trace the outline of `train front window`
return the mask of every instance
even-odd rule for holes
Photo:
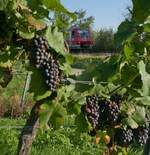
[[[79,31],[81,39],[82,38],[89,38],[89,32],[86,30],[81,30],[83,31]]]

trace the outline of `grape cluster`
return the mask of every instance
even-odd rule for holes
[[[47,40],[45,38],[41,37],[36,36],[38,37],[34,38],[34,47],[32,51],[32,56],[33,56],[32,58],[34,59],[36,67],[38,68],[42,68],[47,64],[45,63],[49,62],[49,59],[51,56],[50,52],[47,50],[49,50],[49,46]]]
[[[99,114],[98,123],[96,127],[97,130],[101,129],[102,130],[105,128],[106,124],[107,117],[104,112],[105,108],[105,102],[107,101],[103,100],[99,100],[99,105],[98,103],[99,107]]]
[[[45,73],[46,83],[50,88],[53,92],[55,92],[61,81],[60,74],[59,66],[58,61],[52,58],[51,58],[49,63],[46,64],[44,72]]]
[[[86,98],[86,102],[87,102],[85,106],[84,105],[84,110],[83,110],[87,116],[90,123],[91,122],[92,124],[94,129],[99,130],[99,129],[103,130],[109,126],[112,125],[117,122],[119,114],[120,114],[120,106],[121,98],[119,96],[115,95],[113,99],[112,97],[110,100],[103,99],[99,99],[99,97],[95,95],[91,96],[87,96]]]
[[[94,136],[96,135],[98,130],[106,130],[111,127],[112,128],[113,126],[114,130],[114,133],[113,138],[110,139],[110,143],[107,144],[108,147],[110,147],[114,144],[127,147],[128,146],[132,143],[136,141],[138,144],[143,145],[145,144],[148,138],[149,126],[149,118],[147,121],[145,125],[141,127],[140,125],[137,129],[132,129],[129,127],[124,128],[120,123],[124,117],[124,116],[121,115],[120,109],[122,98],[120,95],[116,94],[113,95],[109,98],[111,99],[99,98],[99,97],[95,95],[86,97],[86,106],[85,104],[82,108],[82,110],[87,117],[89,122],[91,123],[93,128],[92,129],[89,133],[89,135]]]
[[[122,128],[117,129],[116,133],[115,131],[115,141],[117,145],[123,146],[127,146],[133,142],[137,142],[138,144],[142,145],[146,144],[146,142],[148,138],[149,127],[147,126],[140,126],[136,129],[133,129],[127,128],[128,129]]]
[[[90,123],[92,124],[93,128],[95,128],[96,127],[98,123],[99,113],[98,99],[99,98],[95,95],[91,96],[87,96],[86,99],[86,104],[84,108],[84,110]]]
[[[124,129],[126,128],[121,128],[117,129],[117,130],[115,134],[115,143],[116,141],[117,145],[124,146],[128,146],[130,143],[131,145],[131,143],[133,140],[133,134],[132,129],[128,128]]]
[[[105,102],[105,103],[102,107],[102,111],[103,115],[106,119],[107,123],[112,124],[116,122],[120,111],[119,107],[116,102],[106,101]]]
[[[148,138],[148,130],[149,132],[148,127],[144,126],[146,127],[138,127],[138,128],[134,130],[134,135],[135,139],[138,144],[142,145],[146,144],[146,142]]]
[[[45,80],[45,84],[49,87],[52,92],[55,92],[59,85],[61,80],[61,72],[59,68],[59,62],[54,57],[52,53],[52,49],[49,46],[47,40],[43,37],[35,37],[34,40],[34,47],[32,51],[32,60],[33,60],[36,67],[37,68],[41,70],[44,76]]]
[[[99,100],[99,115],[98,126],[97,128],[99,129],[103,129],[108,126],[114,125],[117,121],[120,113],[120,108],[118,104],[118,102],[111,101],[105,100]]]

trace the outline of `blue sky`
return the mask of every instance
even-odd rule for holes
[[[87,11],[87,15],[90,16],[94,16],[95,20],[94,27],[94,29],[98,29],[106,27],[109,28],[117,29],[118,26],[124,18],[124,15],[126,12],[125,8],[131,4],[130,0],[61,0],[65,7],[69,9],[70,11],[74,11],[79,9],[83,9]]]

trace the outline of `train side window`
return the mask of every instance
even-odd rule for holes
[[[75,31],[72,31],[72,36],[74,39],[75,35]]]

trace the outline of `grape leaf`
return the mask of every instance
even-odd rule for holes
[[[31,80],[29,92],[34,94],[34,99],[37,101],[41,100],[50,96],[51,94],[51,92],[47,87],[45,83],[45,80],[42,74],[42,72],[32,66],[28,69],[31,71],[32,71]]]
[[[51,116],[53,112],[55,107],[51,100],[47,101],[49,100],[45,101],[40,107],[39,114],[40,127],[46,127]]]
[[[2,11],[6,8],[9,1],[10,0],[0,0],[0,10]]]
[[[149,16],[150,12],[150,1],[148,0],[132,0],[133,6],[133,14],[132,12],[133,16],[133,20],[134,20],[139,23],[143,23],[145,19]]]
[[[30,6],[33,10],[37,8],[39,4],[39,0],[27,0],[28,6]]]
[[[144,29],[144,32],[150,32],[150,23],[147,23],[143,25]]]
[[[64,118],[67,114],[66,110],[61,104],[57,103],[57,101],[53,104],[56,104],[55,108],[51,116],[49,121],[50,125],[51,125],[55,128],[59,128],[60,126],[64,124]]]
[[[71,66],[67,63],[63,63],[60,67],[60,68],[66,76],[71,75],[72,74],[72,70]]]
[[[89,128],[89,125],[85,118],[85,116],[81,113],[78,115],[77,116],[75,120],[75,124],[77,125],[77,131],[80,132],[88,132]]]
[[[131,117],[129,117],[125,120],[126,124],[126,125],[130,126],[133,130],[134,129],[138,127],[138,125],[136,121]]]
[[[8,10],[15,10],[16,9],[18,4],[16,0],[10,0],[12,1],[9,0],[7,7]]]
[[[139,125],[143,125],[145,121],[145,117],[146,113],[145,112],[145,108],[144,107],[136,106],[134,110],[136,111],[132,112],[132,113],[129,117],[124,120],[125,124],[129,125],[130,127],[134,129],[135,127],[136,129]]]
[[[81,109],[80,100],[72,100],[74,101],[71,100],[68,104],[67,108],[67,112],[70,114],[80,115],[79,114],[81,113]],[[75,97],[74,96],[74,98],[75,98]],[[85,103],[85,102],[84,101],[84,103]]]
[[[149,96],[150,94],[150,73],[149,75],[146,71],[146,66],[143,61],[140,61],[138,65],[139,71],[140,72],[143,85],[143,96]]]
[[[65,108],[61,105],[55,100],[51,101],[52,100],[46,100],[45,103],[40,106],[39,114],[40,122],[40,126],[42,127],[46,127],[48,123],[50,126],[54,126],[52,127],[57,128],[64,124],[64,118],[66,115],[67,114]]]
[[[30,39],[34,38],[35,33],[34,32],[30,32],[24,31],[26,32],[20,31],[18,32],[21,37],[25,39]]]
[[[57,52],[63,55],[64,53],[64,48],[65,50],[64,43],[63,33],[59,32],[58,31],[57,27],[51,28],[53,27],[49,26],[46,31],[46,35],[45,33],[46,39],[47,39],[50,46],[51,47]]]
[[[125,42],[124,49],[124,53],[126,57],[127,60],[129,60],[133,54],[134,50],[134,46],[132,46],[128,41],[126,44]]]
[[[143,107],[136,106],[136,110],[133,114],[132,117],[138,124],[142,124],[143,125],[145,121],[145,117],[146,113],[145,112],[145,108]]]
[[[122,67],[121,72],[121,81],[122,85],[124,85],[126,87],[130,85],[133,87],[137,88],[141,88],[141,80],[140,80],[141,78],[137,67],[133,65],[127,64],[126,64]],[[138,80],[138,84],[137,82]]]
[[[129,21],[127,20],[123,22],[122,22],[118,28],[118,30],[116,34],[115,35],[115,39],[114,37],[115,43],[118,47],[119,47],[123,45],[125,41],[133,35],[136,31],[136,25],[133,21]]]
[[[61,4],[59,0],[38,0],[49,9],[53,11],[55,11],[62,12],[68,15],[74,19],[75,21],[76,19],[76,15],[75,14],[70,12]]]
[[[72,64],[74,61],[74,57],[70,54],[66,54],[65,57],[66,61],[68,64]]]
[[[0,62],[0,67],[7,68],[8,67],[9,69],[12,65],[12,62],[9,60],[6,62]]]
[[[31,15],[27,17],[27,20],[30,25],[37,30],[42,30],[46,28],[46,25],[43,20],[37,19],[36,19],[32,16]],[[29,32],[28,31],[28,33],[29,33]]]
[[[146,96],[142,97],[136,97],[135,100],[142,105],[150,106],[150,96]]]

